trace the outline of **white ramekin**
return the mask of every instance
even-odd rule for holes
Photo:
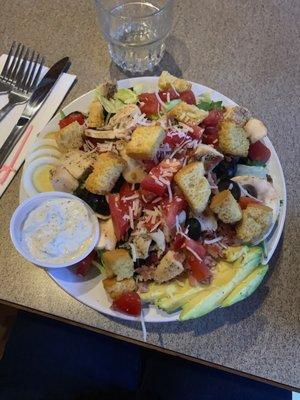
[[[72,194],[61,192],[45,192],[36,195],[25,201],[18,206],[13,215],[10,222],[10,236],[15,247],[20,254],[29,261],[41,267],[50,268],[61,268],[76,264],[85,258],[95,247],[99,240],[100,234],[98,219],[92,209],[82,200]],[[34,257],[24,245],[21,240],[22,228],[25,221],[29,213],[37,207],[43,202],[55,198],[67,198],[79,201],[85,206],[89,213],[94,226],[92,239],[88,248],[79,256],[63,263],[55,264],[40,260]]]

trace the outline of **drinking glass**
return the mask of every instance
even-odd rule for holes
[[[98,19],[100,24],[101,29],[108,43],[109,51],[112,59],[119,67],[132,73],[140,73],[147,70],[151,70],[159,63],[163,56],[165,49],[165,41],[171,29],[174,0],[151,0],[147,1],[113,0],[95,0]]]

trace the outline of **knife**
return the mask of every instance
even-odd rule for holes
[[[1,169],[17,143],[33,118],[39,110],[51,92],[56,83],[62,74],[62,73],[67,71],[71,64],[69,58],[65,57],[53,65],[47,72],[30,98],[21,116],[1,148],[0,155],[0,169]]]

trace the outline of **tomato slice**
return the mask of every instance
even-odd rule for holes
[[[117,297],[113,302],[112,308],[117,311],[130,315],[137,316],[141,314],[141,300],[139,295],[135,292],[126,292]]]
[[[200,140],[201,136],[202,137],[204,130],[202,127],[195,125],[191,125],[190,127],[194,130],[191,132],[189,132],[189,136],[194,140]]]
[[[156,115],[159,113],[161,106],[155,94],[156,93],[143,93],[139,95],[140,107],[141,112],[146,114],[147,115]]]
[[[248,155],[249,158],[253,161],[260,161],[264,163],[266,163],[269,159],[271,155],[271,150],[260,141],[258,141],[250,145]]]
[[[173,229],[176,224],[176,216],[178,216],[182,211],[186,210],[188,205],[187,204],[186,200],[180,197],[175,195],[172,201],[170,201],[166,199],[161,202],[161,206],[164,219],[165,222],[169,229]]]
[[[76,265],[76,275],[84,277],[88,272],[90,269],[92,265],[92,261],[93,261],[96,255],[96,251],[94,249],[91,253],[78,263]]]
[[[187,90],[180,93],[180,99],[188,104],[193,105],[197,104],[196,103],[196,99],[194,94],[192,90]]]
[[[115,234],[118,241],[122,239],[122,237],[126,234],[129,229],[130,225],[130,221],[123,218],[124,214],[128,214],[128,209],[126,203],[122,201],[119,194],[108,194],[107,199],[109,206]]]
[[[187,267],[188,267],[190,271],[188,272],[199,282],[213,275],[211,271],[204,262],[199,260],[199,259],[194,256],[189,254],[186,261],[187,263]]]
[[[195,253],[201,258],[205,257],[206,251],[203,245],[200,243],[190,238],[185,238],[185,243],[184,245],[187,250],[191,249],[190,253],[191,255],[193,251]]]
[[[76,121],[81,125],[83,125],[85,121],[84,115],[81,112],[75,111],[66,116],[62,119],[59,122],[60,129],[61,129],[70,124]]]
[[[158,163],[153,160],[143,160],[143,164],[146,171],[147,172],[149,173],[151,170],[152,169],[156,166],[157,166]]]
[[[205,144],[211,144],[215,146],[219,145],[218,144],[218,140],[219,136],[218,129],[217,127],[209,127],[205,129],[202,139],[202,142]]]
[[[262,203],[258,200],[252,199],[254,198],[246,197],[240,197],[239,202],[239,206],[240,204],[241,209],[246,209],[249,204],[260,204]]]
[[[178,99],[180,96],[174,89],[170,88],[170,89],[162,91],[158,91],[160,92],[158,94],[159,96],[163,102],[168,102],[170,100]]]
[[[223,115],[221,110],[219,109],[214,109],[210,111],[208,116],[203,120],[201,124],[205,127],[212,126],[217,126],[221,120]]]

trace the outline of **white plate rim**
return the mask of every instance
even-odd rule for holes
[[[271,161],[277,169],[277,177],[276,181],[280,182],[280,186],[276,187],[281,193],[281,200],[283,200],[280,209],[277,225],[270,238],[273,239],[271,248],[269,249],[267,262],[270,260],[277,247],[279,241],[283,230],[286,214],[286,204],[287,200],[286,193],[286,186],[282,167],[276,151],[268,137],[263,140],[271,151]],[[100,304],[97,304],[86,296],[75,295],[73,290],[68,287],[61,278],[58,277],[55,269],[47,270],[47,272],[50,277],[64,290],[71,296],[88,306],[104,314],[125,320],[134,321],[141,321],[141,317],[134,317],[120,313],[111,309],[110,307],[105,307]],[[150,304],[149,309],[150,315],[144,315],[144,322],[164,322],[179,321],[179,312],[168,314]],[[238,105],[234,101],[213,89],[197,83],[192,82],[192,89],[198,94],[205,92],[210,92],[213,100],[222,100],[225,105]],[[148,76],[144,77],[130,78],[117,81],[119,87],[131,87],[138,83],[143,83],[155,87],[157,83],[158,77]],[[95,94],[93,89],[80,96],[63,108],[63,112],[67,113],[78,110],[87,111],[79,108],[78,104],[83,103]],[[60,116],[58,112],[48,123],[40,133],[42,135],[55,129],[51,126],[58,123]],[[27,197],[21,178],[20,191],[20,203]],[[26,168],[26,160],[24,168]]]

